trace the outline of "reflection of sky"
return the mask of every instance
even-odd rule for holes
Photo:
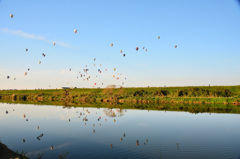
[[[27,152],[34,158],[37,154],[42,153],[48,158],[57,158],[58,154],[69,152],[68,158],[74,158],[78,157],[99,158],[128,158],[158,158],[162,155],[162,158],[233,158],[238,155],[240,144],[239,137],[240,139],[240,116],[232,114],[211,114],[207,113],[199,114],[194,114],[183,112],[154,111],[140,110],[127,110],[122,117],[109,117],[103,113],[106,108],[96,109],[98,108],[73,108],[69,109],[58,106],[41,106],[13,104],[0,104],[0,138],[10,149]],[[37,138],[42,132],[44,135],[39,141]],[[139,146],[136,146],[136,140],[139,140]],[[89,121],[82,121],[85,116]],[[26,114],[26,119],[23,118],[23,114]],[[85,113],[79,118],[80,113]],[[112,143],[114,148],[109,148]],[[114,109],[117,113],[120,109]],[[8,110],[8,114],[5,114],[6,110]],[[22,143],[23,138],[26,142]],[[54,149],[50,150],[51,145]],[[148,138],[148,142],[144,141]],[[39,131],[36,127],[39,126]],[[125,137],[122,136],[125,132]],[[100,121],[97,120],[101,117]]]

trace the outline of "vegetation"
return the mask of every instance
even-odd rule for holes
[[[21,153],[15,152],[9,149],[7,146],[0,142],[0,158],[3,159],[7,158],[10,159],[8,158],[23,159],[27,159],[29,158],[25,156],[27,155],[23,152]]]
[[[33,101],[44,102],[53,101],[81,102],[90,103],[94,102],[113,103],[175,103],[210,104],[229,104],[240,105],[240,86],[214,86],[212,87],[161,87],[139,88],[118,88],[110,87],[102,89],[63,89],[33,90],[4,90],[0,91],[0,102],[4,100],[23,101]]]
[[[50,105],[59,106],[63,106],[63,109],[70,109],[74,107],[88,107],[103,108],[114,109],[112,108],[123,109],[140,109],[151,110],[172,111],[181,111],[193,113],[203,113],[207,112],[212,113],[225,113],[240,114],[240,107],[235,105],[229,104],[196,104],[176,103],[114,103],[108,102],[110,103],[98,102],[87,102],[89,103],[82,102],[62,101],[20,101],[4,100],[1,102],[8,103],[13,103],[28,104],[43,105],[47,105],[52,106]]]

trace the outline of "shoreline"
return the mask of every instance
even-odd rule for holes
[[[41,101],[43,102],[35,101],[19,101],[3,100],[5,101],[0,101],[0,104],[17,104],[21,107],[21,104],[27,105],[31,105],[42,106],[42,105],[47,106],[59,106],[63,107],[63,109],[67,108],[68,109],[82,107],[86,108],[90,108],[117,109],[128,109],[135,110],[133,109],[142,110],[146,110],[169,111],[176,111],[183,112],[196,113],[194,114],[201,113],[225,113],[236,114],[240,114],[240,107],[235,105],[217,104],[187,104],[181,103],[183,104],[169,103],[160,104],[152,103],[146,104],[134,103],[136,104],[130,103],[117,103],[119,104],[113,103],[104,103],[94,102],[90,103],[74,102],[66,102],[59,101],[51,102]]]
[[[0,91],[0,102],[5,100],[20,101],[52,102],[56,101],[69,102],[92,103],[90,102],[109,103],[117,103],[147,104],[151,103],[162,104],[168,103],[185,104],[230,104],[237,106],[240,105],[240,86],[216,86],[212,87],[158,87],[136,88],[118,88],[86,89],[58,89],[36,90],[4,90]]]
[[[19,154],[16,152],[15,152],[7,147],[6,145],[0,142],[0,159],[7,159],[5,158],[12,159],[10,158],[19,159],[27,159],[29,158],[25,157],[25,155]]]

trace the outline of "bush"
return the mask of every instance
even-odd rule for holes
[[[157,90],[152,94],[160,96],[165,96],[169,95],[169,91],[167,90]]]
[[[139,92],[139,90],[135,92],[134,91],[133,96],[143,96],[147,94],[148,94],[148,92],[144,90],[140,90]]]
[[[180,90],[178,93],[179,98],[180,97],[184,96],[188,96],[188,92],[185,88],[185,90]]]
[[[225,89],[223,92],[223,96],[226,97],[231,97],[232,95],[232,93],[229,89]]]

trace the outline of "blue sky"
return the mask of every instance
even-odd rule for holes
[[[81,1],[74,0],[70,1],[51,1],[45,0],[37,1],[21,0],[0,0],[0,89],[11,89],[56,88],[63,86],[86,87],[105,87],[110,84],[121,85],[124,81],[124,87],[171,86],[226,85],[239,85],[240,79],[240,30],[240,6],[237,0],[203,0],[199,1],[185,0],[173,0],[169,1],[159,0],[121,0],[101,1],[97,0]],[[86,64],[89,71],[90,79],[84,81],[79,76],[79,70],[82,74]],[[42,53],[46,53],[46,57],[42,57]],[[147,53],[141,48],[146,47]],[[75,35],[74,29],[79,30]],[[28,71],[27,77],[23,74]],[[134,50],[139,46],[139,51]],[[102,73],[97,73],[100,68]],[[28,48],[28,53],[24,50]],[[126,57],[121,56],[126,53]],[[92,58],[96,58],[95,63]],[[10,18],[11,13],[14,17]],[[179,47],[174,48],[175,44]]]

